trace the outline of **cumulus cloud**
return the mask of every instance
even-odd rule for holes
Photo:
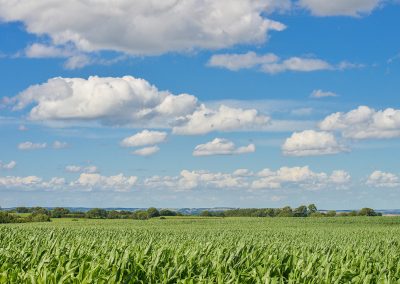
[[[175,190],[188,190],[198,188],[223,188],[227,189],[234,188],[242,188],[250,190],[261,189],[277,189],[285,187],[297,187],[314,190],[318,189],[327,188],[345,187],[350,181],[350,176],[347,172],[340,170],[334,171],[330,174],[322,172],[315,172],[309,169],[306,165],[305,167],[283,167],[275,171],[268,169],[264,169],[256,174],[246,169],[240,169],[230,173],[213,172],[202,170],[195,171],[183,170],[179,176],[154,176],[144,180],[143,186],[149,188],[157,188],[162,189],[167,188]]]
[[[355,139],[363,139],[374,138],[376,139],[400,137],[400,111],[392,108],[388,108],[384,110],[375,110],[366,106],[359,106],[359,107],[346,113],[340,112],[334,113],[328,116],[322,121],[320,122],[319,126],[321,130],[330,131],[339,131],[343,136],[343,137]]]
[[[41,36],[46,35],[50,38],[53,45],[65,46],[73,45],[75,49],[84,52],[91,52],[105,50],[110,50],[122,52],[133,55],[156,55],[169,52],[185,52],[198,49],[218,49],[230,47],[239,44],[258,44],[266,42],[269,31],[280,31],[286,28],[283,24],[266,18],[265,14],[275,10],[286,9],[290,7],[290,1],[263,0],[259,1],[243,0],[230,0],[212,1],[206,0],[170,1],[157,1],[141,0],[133,2],[128,0],[117,1],[110,4],[109,2],[45,0],[40,2],[10,1],[0,1],[0,18],[6,22],[22,21],[29,33]],[[54,56],[59,55],[60,51],[50,49],[45,52]],[[103,25],[106,18],[107,25]]]
[[[70,186],[74,188],[88,190],[93,190],[97,189],[102,190],[112,190],[121,192],[125,192],[131,190],[136,183],[138,179],[136,176],[126,176],[122,174],[123,173],[113,176],[103,176],[97,173],[82,173],[77,180],[71,183]]]
[[[43,149],[47,147],[47,143],[35,143],[28,141],[24,142],[23,142],[19,144],[18,145],[18,149],[21,150],[28,150]]]
[[[291,137],[287,138],[282,146],[282,150],[285,155],[292,156],[308,156],[319,155],[334,154],[348,150],[344,146],[340,145],[336,140],[335,136],[331,133],[324,131],[320,132],[312,130],[306,130],[301,132],[294,132]]]
[[[297,3],[302,7],[309,10],[313,15],[318,16],[349,16],[358,17],[363,15],[368,14],[378,7],[383,1],[379,0],[337,0],[333,1],[327,0],[301,0]]]
[[[54,141],[52,145],[52,148],[55,149],[63,149],[68,147],[68,143],[66,142],[58,141]]]
[[[259,114],[257,110],[253,109],[249,109],[245,110],[240,108],[233,108],[221,105],[218,110],[209,109],[205,105],[201,105],[200,108],[188,116],[187,122],[180,126],[176,126],[172,128],[174,134],[189,135],[204,134],[215,131],[255,130],[259,130],[267,126],[270,119],[269,117]]]
[[[312,98],[316,98],[333,97],[337,97],[338,95],[336,93],[328,91],[324,91],[320,89],[316,89],[318,90],[314,90],[311,94],[310,97]]]
[[[344,70],[359,67],[361,65],[343,61],[335,65],[333,65],[326,61],[321,59],[309,57],[291,57],[283,60],[273,53],[269,53],[262,55],[258,55],[253,52],[246,52],[248,53],[236,54],[217,54],[212,56],[208,62],[208,66],[229,69],[227,70],[236,71],[242,69],[247,69],[254,68],[263,72],[271,74],[275,74],[288,71],[299,72],[309,72],[325,70]]]
[[[252,68],[259,65],[274,63],[280,59],[274,54],[270,53],[263,55],[258,55],[254,52],[248,52],[244,54],[223,54],[213,55],[208,62],[208,66],[225,68],[232,71],[236,71],[242,69],[247,69]]]
[[[27,187],[31,187],[39,185],[42,181],[42,179],[36,176],[16,177],[18,176],[7,176],[5,177],[0,177],[0,186],[3,187],[8,188],[19,187],[23,188]]]
[[[197,105],[197,98],[187,94],[182,94],[175,96],[166,91],[160,91],[145,80],[127,76],[119,78],[107,77],[102,78],[93,76],[87,79],[73,78],[53,78],[43,84],[31,86],[14,98],[15,104],[14,109],[19,110],[33,104],[34,105],[29,114],[30,120],[54,120],[69,121],[73,120],[88,121],[97,120],[104,124],[113,125],[140,124],[166,120],[171,122],[194,111]]]
[[[215,138],[215,139],[211,141],[204,144],[197,145],[193,152],[193,156],[200,156],[223,155],[230,155],[250,153],[255,152],[255,144],[250,144],[246,146],[236,147],[233,142],[226,139],[219,138]]]
[[[118,174],[113,176],[103,176],[97,173],[88,173],[81,173],[75,181],[68,182],[63,178],[59,177],[55,177],[45,180],[36,176],[28,176],[24,177],[12,176],[0,177],[0,189],[4,188],[7,189],[38,190],[70,190],[83,191],[106,190],[120,192],[125,192],[131,190],[137,182],[138,178],[135,176],[126,176],[122,174]]]
[[[87,121],[98,122],[105,125],[124,125],[137,127],[166,128],[172,128],[174,133],[181,134],[202,134],[213,131],[232,131],[264,127],[269,118],[260,114],[254,109],[248,109],[232,108],[222,105],[217,109],[208,108],[203,104],[199,104],[197,98],[188,94],[174,95],[167,91],[160,91],[145,80],[127,76],[119,78],[107,77],[91,77],[87,79],[73,78],[53,78],[42,84],[32,86],[10,100],[14,103],[13,110],[20,110],[32,105],[28,116],[30,120],[39,121],[58,121],[70,123],[78,123]]]
[[[215,173],[201,170],[197,171],[182,170],[179,176],[172,177],[170,176],[155,176],[145,179],[143,185],[149,188],[158,188],[160,189],[167,188],[175,190],[186,190],[193,189],[199,187],[226,188],[243,188],[249,184],[241,177],[219,172]]]
[[[14,167],[18,164],[14,161],[13,160],[7,163],[4,162],[0,160],[0,170],[12,170],[10,169],[16,168]]]
[[[158,152],[161,149],[157,146],[151,146],[149,147],[144,147],[136,150],[132,152],[132,154],[142,156],[149,156],[154,154]]]
[[[312,190],[317,189],[331,187],[342,187],[349,183],[350,179],[350,175],[344,171],[340,170],[332,172],[331,175],[323,172],[315,172],[310,170],[308,166],[302,167],[283,167],[275,171],[268,169],[261,170],[258,174],[259,178],[253,181],[250,188],[257,189],[273,189],[280,188],[284,186],[297,186],[303,188]]]
[[[82,68],[93,63],[101,63],[101,61],[97,59],[96,60],[92,58],[88,55],[80,52],[69,45],[65,46],[56,46],[47,44],[35,43],[26,47],[22,54],[28,58],[65,58],[64,68],[69,69],[75,69]]]
[[[366,184],[372,187],[385,187],[387,188],[400,187],[400,178],[396,175],[392,173],[380,171],[378,170],[371,173],[366,182]]]
[[[166,132],[154,131],[144,130],[132,136],[126,138],[121,141],[121,145],[125,147],[135,147],[139,146],[152,145],[164,142],[165,141],[167,137],[167,133]]]
[[[64,49],[49,45],[42,44],[38,43],[35,43],[25,48],[25,56],[29,58],[62,58],[67,57],[72,55],[72,53]]]
[[[98,168],[97,167],[92,165],[86,166],[71,165],[67,165],[65,168],[66,173],[67,172],[74,173],[96,173],[98,172]]]
[[[320,59],[315,58],[311,58],[291,57],[291,58],[284,60],[280,62],[269,64],[264,64],[261,66],[261,70],[267,73],[274,74],[283,72],[287,71],[306,72],[318,71],[325,70],[331,70],[335,68],[332,65],[325,61]]]

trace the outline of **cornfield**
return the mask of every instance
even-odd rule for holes
[[[145,221],[135,220],[85,220],[73,221],[69,219],[54,220],[50,223],[8,224],[0,225],[0,283],[400,283],[400,217],[344,217],[340,218],[254,218],[196,219],[174,218],[162,220],[154,219]]]

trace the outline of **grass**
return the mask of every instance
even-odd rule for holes
[[[175,217],[166,219],[136,220],[123,220],[55,219],[50,223],[8,224],[0,226],[0,283],[400,283],[400,217],[282,218],[182,218]]]

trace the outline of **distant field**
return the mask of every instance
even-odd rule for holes
[[[50,223],[0,224],[0,283],[189,283],[399,283],[400,279],[400,217],[283,218],[174,218],[163,219],[137,220],[122,220],[58,219]]]

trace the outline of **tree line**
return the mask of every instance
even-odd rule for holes
[[[67,208],[58,207],[50,210],[42,207],[19,207],[6,211],[0,211],[0,223],[13,223],[36,222],[49,222],[53,218],[70,218],[77,219],[81,218],[96,219],[133,219],[144,220],[157,217],[163,218],[166,216],[183,216],[183,213],[168,209],[163,209],[159,210],[155,207],[151,207],[146,210],[126,211],[128,210],[108,210],[100,208],[95,208],[91,209],[86,212],[72,211]],[[203,210],[199,215],[203,217],[324,217],[347,216],[381,216],[382,214],[370,208],[363,208],[359,211],[341,212],[332,211],[320,212],[314,204],[307,205],[309,206],[302,205],[296,208],[292,208],[288,206],[281,208],[253,208],[231,209],[223,211],[217,211]]]
[[[207,217],[324,217],[347,216],[382,216],[382,214],[370,208],[363,208],[357,211],[356,210],[348,212],[338,212],[331,210],[324,212],[319,211],[314,203],[307,206],[303,205],[296,208],[291,208],[290,206],[286,206],[282,208],[251,208],[233,209],[222,211],[210,211],[206,210],[201,212],[200,216]]]

